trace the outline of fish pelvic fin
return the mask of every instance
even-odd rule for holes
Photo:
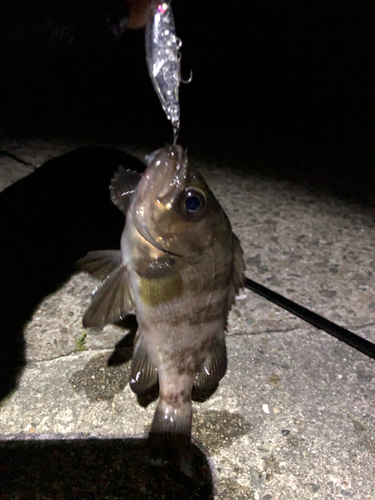
[[[126,266],[122,265],[112,272],[101,284],[94,292],[92,298],[92,302],[85,314],[83,320],[83,324],[84,328],[91,327],[103,326],[110,323],[114,323],[125,317],[134,306],[133,292],[130,286],[130,282]]]
[[[227,302],[227,312],[229,313],[230,310],[235,301],[235,298],[238,293],[240,289],[244,287],[244,276],[245,270],[244,253],[241,246],[240,242],[237,236],[232,232],[232,253],[233,257],[232,266],[232,273],[231,281],[229,286],[229,290]]]
[[[218,386],[219,381],[224,377],[227,367],[227,357],[224,330],[213,338],[211,346],[198,374],[197,375],[194,381],[192,396],[193,400],[202,402],[209,398],[214,393]]]
[[[82,270],[87,272],[96,278],[102,281],[113,272],[116,268],[120,267],[122,262],[121,251],[119,250],[103,250],[99,251],[93,251],[89,252],[86,256],[77,261],[77,266]]]
[[[138,397],[140,397],[158,382],[158,375],[156,366],[151,360],[147,351],[146,343],[144,340],[144,335],[138,329],[132,360],[130,382],[130,386],[133,392],[137,394]]]
[[[120,166],[118,170],[115,174],[111,181],[109,188],[110,192],[110,196],[113,203],[126,215],[130,204],[131,198],[136,189],[142,174]]]

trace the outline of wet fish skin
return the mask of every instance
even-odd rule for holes
[[[209,392],[225,374],[227,363],[225,341],[225,332],[228,313],[239,290],[243,286],[244,266],[243,252],[225,213],[200,174],[190,168],[185,154],[180,146],[167,146],[150,155],[147,168],[135,189],[129,173],[116,175],[111,185],[111,199],[126,215],[126,223],[121,239],[121,259],[110,251],[103,252],[101,269],[99,252],[81,260],[82,267],[102,279],[103,273],[112,270],[94,294],[92,303],[84,317],[84,326],[99,326],[123,317],[134,307],[139,327],[136,335],[131,372],[131,388],[139,396],[159,381],[159,399],[151,429],[151,436],[163,439],[167,436],[176,436],[190,443],[192,412],[191,396],[193,387]]]

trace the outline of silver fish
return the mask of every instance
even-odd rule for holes
[[[234,235],[228,218],[201,175],[189,167],[186,155],[179,145],[169,145],[147,157],[148,165],[143,175],[120,169],[112,180],[110,188],[112,201],[126,214],[126,222],[121,241],[121,251],[108,251],[90,252],[80,263],[84,269],[103,281],[94,293],[92,302],[84,316],[83,323],[85,327],[104,325],[124,318],[134,307],[138,324],[131,369],[130,387],[139,396],[159,382],[159,398],[152,425],[150,435],[161,439],[173,435],[190,442],[192,417],[192,392],[199,389],[209,393],[215,390],[227,367],[225,332],[228,314],[244,281],[244,264],[243,253],[238,238]]]

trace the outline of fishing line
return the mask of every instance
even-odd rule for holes
[[[269,289],[246,277],[245,276],[244,285],[245,287],[288,311],[298,317],[317,328],[323,330],[371,358],[375,359],[375,344],[352,332],[319,315],[300,305]]]

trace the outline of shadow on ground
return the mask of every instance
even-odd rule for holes
[[[205,455],[194,445],[192,449],[194,472],[192,479],[171,467],[151,465],[147,458],[146,439],[104,439],[33,440],[0,442],[0,499],[17,498],[21,500],[40,498],[69,499],[108,499],[147,500],[157,499],[170,500],[179,499],[183,500],[198,499],[204,500],[213,498],[213,487],[211,471]]]
[[[0,301],[1,305],[0,326],[0,401],[15,388],[25,362],[23,330],[40,301],[53,292],[75,271],[75,262],[90,250],[110,248],[119,248],[120,238],[124,223],[124,217],[110,201],[108,187],[111,177],[120,164],[133,170],[143,171],[143,164],[126,153],[114,149],[94,147],[80,149],[48,161],[32,174],[6,189],[0,195],[0,221],[1,235],[0,258]]]

